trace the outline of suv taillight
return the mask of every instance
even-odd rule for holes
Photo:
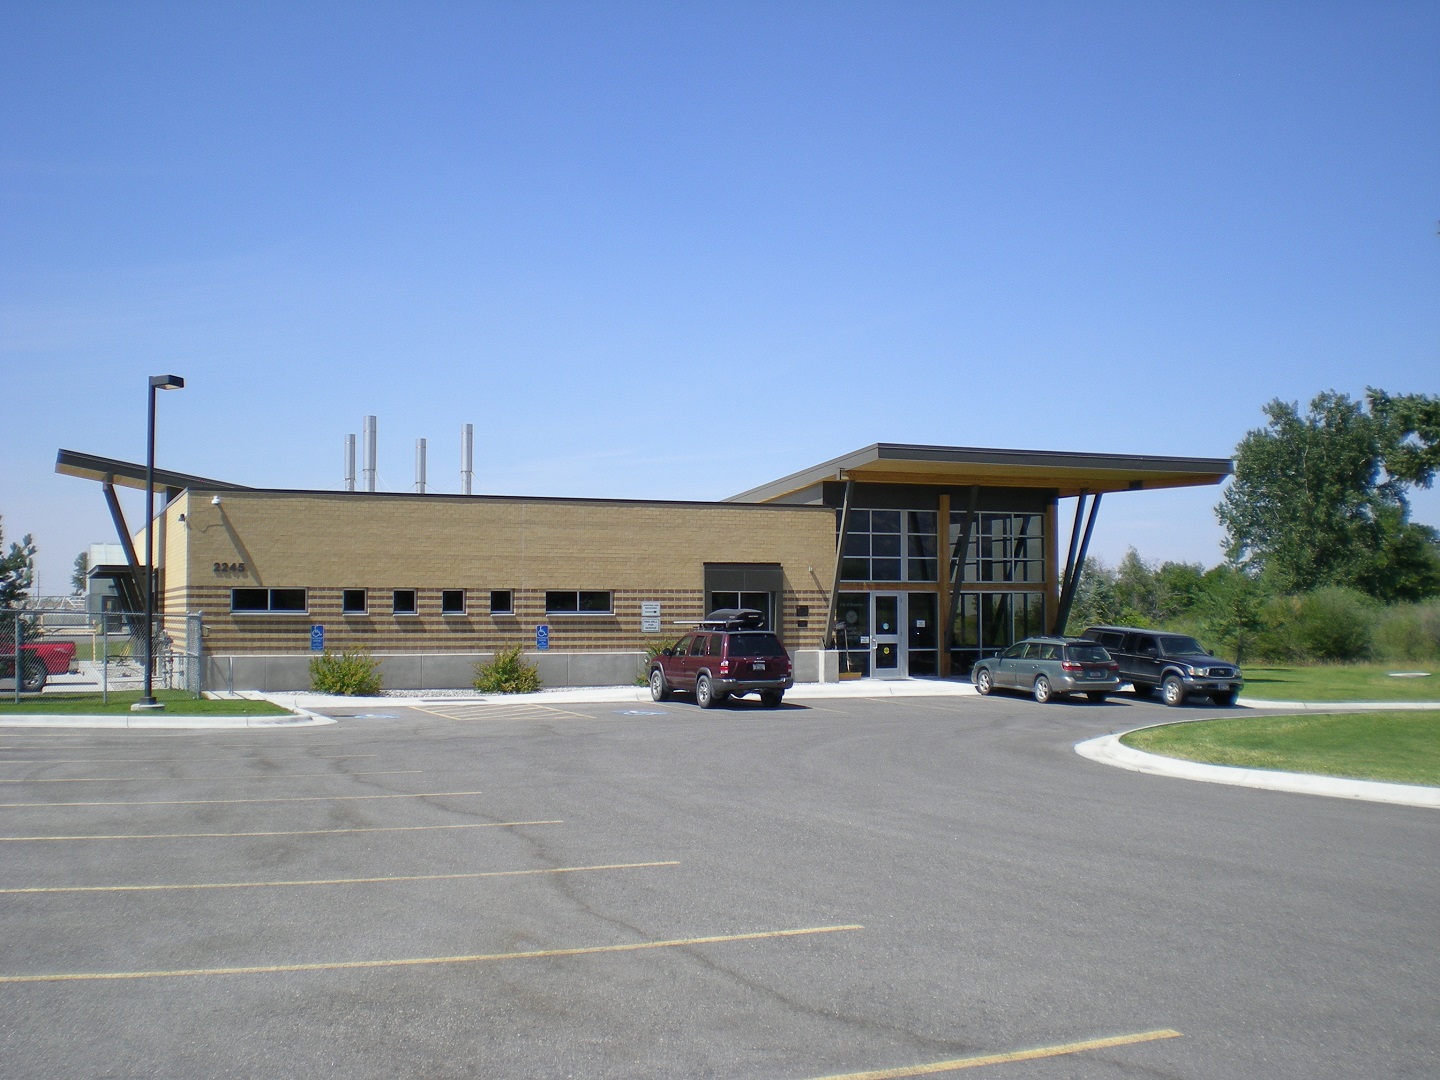
[[[1063,661],[1061,665],[1062,670],[1069,672],[1077,672],[1083,670],[1083,665],[1079,663],[1071,661]]]
[[[721,659],[719,666],[719,673],[722,675],[728,675],[730,672],[730,661],[728,657]]]

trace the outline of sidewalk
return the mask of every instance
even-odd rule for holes
[[[336,723],[334,719],[320,715],[314,710],[399,708],[437,704],[557,704],[650,702],[649,688],[642,686],[554,688],[530,694],[489,694],[390,696],[363,697],[315,694],[310,692],[262,693],[257,691],[217,692],[213,697],[234,700],[263,700],[298,713],[294,716],[186,716],[177,713],[81,714],[0,714],[0,727],[42,727],[136,729],[207,729],[296,727]],[[968,681],[933,679],[882,680],[862,679],[823,684],[799,683],[785,694],[790,699],[975,696],[975,690]]]

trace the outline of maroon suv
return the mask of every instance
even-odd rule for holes
[[[729,609],[714,612],[672,646],[663,650],[651,663],[648,679],[653,700],[666,701],[675,690],[694,692],[696,704],[705,710],[733,696],[757,691],[765,708],[779,707],[785,691],[793,685],[793,671],[790,657],[772,631],[759,629],[763,617],[760,612],[746,609]]]

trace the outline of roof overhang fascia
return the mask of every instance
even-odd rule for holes
[[[117,486],[144,490],[146,486],[146,465],[68,450],[59,449],[55,469],[57,473]],[[157,468],[154,472],[155,488],[160,489],[192,489],[237,491],[250,489],[240,485]]]
[[[1061,497],[1073,497],[1083,490],[1090,493],[1213,485],[1220,483],[1234,470],[1230,459],[1194,458],[953,447],[876,444],[730,497],[733,502],[771,502],[828,480],[849,479],[862,483],[1043,488],[1057,491]]]

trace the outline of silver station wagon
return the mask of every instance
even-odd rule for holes
[[[1038,637],[1017,642],[998,656],[980,660],[972,669],[972,681],[979,693],[985,695],[996,689],[1015,689],[1031,693],[1037,702],[1046,703],[1059,696],[1084,692],[1092,702],[1102,702],[1120,686],[1119,666],[1104,647],[1092,640],[1080,638]]]

